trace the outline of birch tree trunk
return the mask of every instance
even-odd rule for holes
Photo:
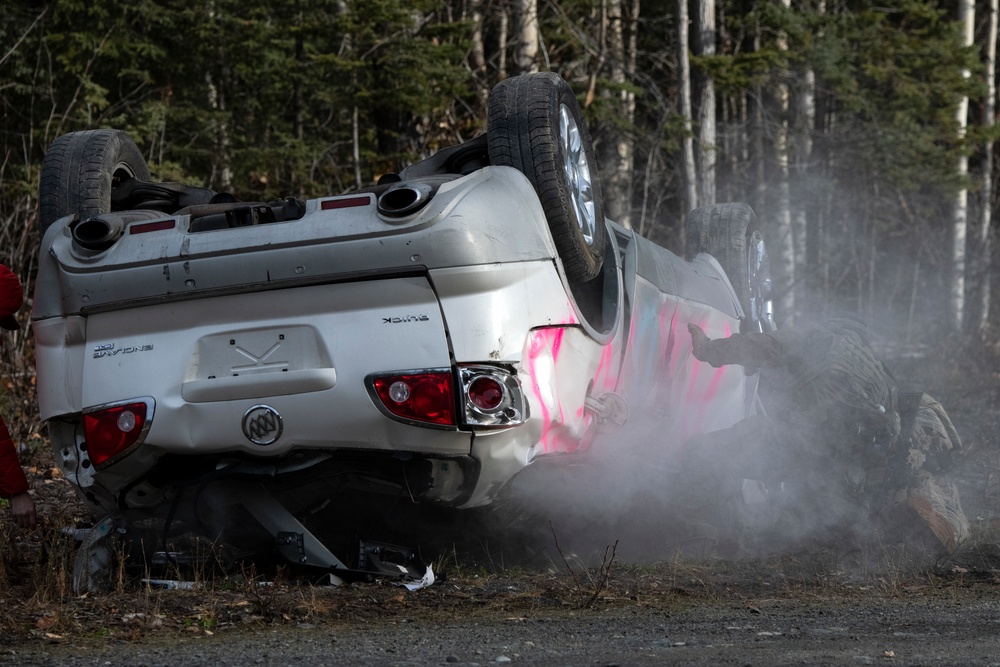
[[[472,29],[470,53],[470,67],[474,76],[477,105],[480,113],[486,113],[490,88],[488,84],[485,49],[483,34],[483,0],[473,0],[470,4],[470,12],[469,19],[472,24]]]
[[[814,70],[808,68],[801,73],[799,89],[796,98],[795,169],[796,193],[792,226],[796,284],[800,311],[806,302],[801,298],[808,282],[807,276],[812,268],[807,261],[807,247],[809,235],[810,220],[816,217],[815,195],[810,187],[813,140],[816,124],[816,78]],[[820,0],[815,11],[819,14],[824,13],[824,1]]]
[[[507,51],[509,36],[509,25],[510,21],[506,3],[500,3],[500,7],[496,8],[500,15],[497,29],[498,37],[497,51],[498,55],[498,75],[500,80],[506,79],[508,75],[507,68]]]
[[[717,149],[716,126],[716,106],[714,81],[703,67],[697,74],[697,89],[699,93],[698,115],[699,135],[696,152],[699,201],[703,204],[710,204],[716,202],[716,153]],[[703,57],[715,56],[716,50],[716,21],[715,0],[697,0],[698,13],[696,18],[694,51],[696,55]]]
[[[231,143],[229,125],[226,119],[226,100],[216,79],[208,69],[204,74],[208,99],[208,108],[215,112],[218,119],[214,128],[214,147],[215,151],[212,161],[212,172],[209,183],[217,184],[217,189],[228,191],[232,186],[232,174],[230,150]],[[220,48],[217,54],[223,77],[228,69],[225,63],[225,57]],[[209,21],[217,20],[217,13],[214,6],[208,6],[207,11]]]
[[[303,27],[303,18],[300,0],[295,3],[296,10],[295,15],[298,28],[295,33],[294,58],[297,70],[294,76],[293,92],[294,104],[294,113],[293,130],[295,138],[301,143],[305,137],[305,100],[301,72],[305,67]],[[306,194],[300,191],[300,195]]]
[[[640,0],[632,0],[631,9],[627,24],[627,39],[625,52],[626,60],[625,72],[626,78],[636,72],[638,52],[638,31],[640,16]],[[631,201],[635,178],[635,150],[636,136],[634,131],[629,131],[619,138],[619,170],[624,170],[627,175],[626,190]],[[636,112],[636,97],[634,92],[630,90],[623,90],[621,94],[621,104],[622,112],[630,127],[634,127]],[[630,206],[628,212],[621,224],[629,228],[633,225]]]
[[[984,147],[981,184],[980,250],[978,263],[979,287],[979,312],[978,331],[983,335],[989,321],[990,311],[992,272],[992,235],[991,231],[993,188],[993,143],[988,141]],[[982,125],[988,136],[995,124],[996,108],[996,58],[998,23],[998,6],[1000,0],[989,0],[985,52],[984,74],[987,85],[987,93],[982,112]]]
[[[775,250],[772,260],[772,266],[776,268],[777,298],[781,324],[793,325],[795,317],[795,254],[790,195],[789,168],[789,126],[788,122],[789,110],[789,88],[786,80],[787,72],[781,71],[775,87],[774,100],[778,117],[774,133],[774,153],[777,169],[776,189],[777,199],[774,209],[773,231],[769,238],[775,245]],[[779,51],[787,52],[788,48],[787,34],[779,32],[776,44]],[[780,0],[786,9],[790,9],[790,0]]]
[[[815,70],[807,69],[803,76],[802,91],[798,100],[799,134],[797,141],[796,173],[798,181],[799,212],[801,216],[802,244],[796,250],[796,273],[802,286],[801,294],[805,291],[808,295],[807,301],[800,300],[800,310],[807,305],[811,307],[810,316],[820,316],[822,305],[812,296],[819,294],[824,283],[823,277],[827,268],[826,263],[820,261],[823,244],[823,230],[824,208],[819,190],[814,184],[822,168],[823,158],[814,147],[814,137],[823,130],[822,113],[818,111]],[[819,0],[814,9],[818,17],[826,14],[826,0]]]
[[[691,87],[688,31],[689,27],[689,20],[686,0],[677,0],[678,51],[679,104],[685,132],[682,141],[682,168],[685,180],[687,203],[687,210],[692,210],[698,206],[697,184],[694,157],[692,122]]]
[[[608,32],[608,44],[611,82],[618,91],[618,110],[626,129],[615,129],[609,134],[608,147],[610,171],[607,183],[609,193],[605,198],[609,217],[627,228],[631,228],[631,209],[634,160],[634,136],[631,130],[635,115],[635,94],[625,89],[628,71],[634,71],[636,36],[636,29],[638,18],[638,0],[633,0],[630,15],[627,20],[627,41],[626,36],[626,23],[622,8],[622,0],[607,0]]]
[[[209,108],[218,113],[219,120],[215,123],[214,134],[214,145],[215,149],[212,164],[212,174],[209,182],[217,183],[217,189],[227,191],[232,188],[232,172],[230,150],[231,143],[228,123],[225,119],[226,101],[210,71],[205,73],[205,77]]]
[[[359,107],[355,105],[352,112],[352,158],[355,181],[355,188],[361,188],[363,184],[361,168],[360,145],[359,112]]]
[[[963,329],[965,301],[966,245],[968,206],[968,190],[964,186],[959,192],[954,203],[952,226],[953,233],[952,262],[952,271],[949,301],[951,321],[951,327],[955,332]],[[970,47],[974,42],[974,27],[975,7],[974,0],[959,0],[959,23],[964,27],[964,44]],[[966,134],[969,101],[967,96],[961,99],[956,114],[959,130],[959,138],[963,140]],[[963,154],[959,159],[958,175],[961,180],[968,175],[968,156]],[[963,76],[967,78],[972,74],[967,70],[963,70]]]
[[[753,171],[753,207],[758,211],[765,210],[767,182],[766,164],[767,160],[764,143],[764,138],[766,134],[763,105],[763,101],[765,97],[763,84],[759,82],[753,82],[752,94],[744,94],[743,100],[748,110],[750,129],[750,136],[748,142],[748,148],[750,152]],[[762,48],[761,27],[758,19],[753,25],[753,47],[755,52],[759,52]]]
[[[515,65],[518,73],[537,72],[538,68],[536,58],[538,53],[539,35],[537,0],[517,0],[516,7],[519,38],[515,48]]]

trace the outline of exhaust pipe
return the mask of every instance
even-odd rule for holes
[[[124,222],[120,216],[109,215],[104,217],[92,217],[81,221],[72,228],[72,237],[75,243],[87,250],[102,251],[108,249],[121,237],[124,227]]]
[[[378,198],[377,207],[378,212],[389,217],[401,217],[411,214],[424,206],[434,194],[435,189],[430,183],[416,182],[408,182],[393,186]]]
[[[70,226],[71,234],[76,250],[86,255],[102,252],[110,248],[122,237],[127,226],[132,223],[155,220],[163,220],[168,218],[164,213],[153,210],[141,210],[103,213],[85,218]]]

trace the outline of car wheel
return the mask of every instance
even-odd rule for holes
[[[576,282],[587,282],[600,274],[607,240],[603,208],[592,144],[576,97],[567,83],[555,73],[533,73],[507,79],[494,87],[489,102],[488,125],[488,151],[491,165],[514,166],[529,179],[538,194],[554,241],[568,278]]]
[[[119,185],[131,179],[150,180],[150,173],[144,158],[133,140],[123,130],[97,129],[70,133],[56,138],[51,144],[42,164],[39,197],[40,209],[38,223],[40,237],[44,235],[49,226],[60,218],[70,214],[85,216],[102,214],[112,211],[112,194]]]
[[[750,206],[744,203],[724,203],[697,208],[690,213],[687,220],[685,257],[690,261],[703,252],[710,254],[718,260],[732,283],[745,315],[742,330],[762,332],[775,330],[772,306],[772,287],[769,263],[766,246],[755,215]]]

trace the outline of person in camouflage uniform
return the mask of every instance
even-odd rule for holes
[[[836,319],[798,329],[783,329],[765,333],[735,334],[727,338],[710,340],[700,327],[689,323],[694,357],[715,367],[731,364],[743,365],[748,374],[760,371],[760,395],[767,412],[750,416],[732,427],[692,438],[682,451],[682,467],[689,489],[733,489],[734,480],[760,480],[771,492],[786,499],[780,518],[797,535],[837,540],[864,527],[873,527],[890,540],[919,545],[939,553],[951,553],[969,535],[969,525],[960,505],[958,490],[945,475],[963,450],[960,438],[941,404],[924,393],[899,394],[895,380],[873,351],[870,333],[863,324],[851,319]]]

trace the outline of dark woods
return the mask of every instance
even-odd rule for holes
[[[597,145],[609,216],[673,248],[680,248],[684,214],[696,205],[734,200],[752,204],[771,247],[780,320],[851,312],[873,321],[880,334],[899,343],[924,342],[951,329],[979,332],[989,325],[991,255],[983,233],[991,228],[993,112],[990,100],[995,16],[984,3],[973,16],[976,43],[966,46],[959,5],[912,0],[826,2],[665,2],[661,0],[307,0],[285,2],[61,0],[42,2],[7,2],[0,27],[0,260],[16,270],[30,295],[37,252],[37,194],[40,163],[51,140],[66,132],[99,127],[123,128],[137,141],[156,179],[206,186],[252,199],[343,193],[484,130],[485,102],[494,83],[525,70],[553,70],[569,81],[583,105]],[[31,329],[5,341],[3,410],[22,439],[34,434]]]

